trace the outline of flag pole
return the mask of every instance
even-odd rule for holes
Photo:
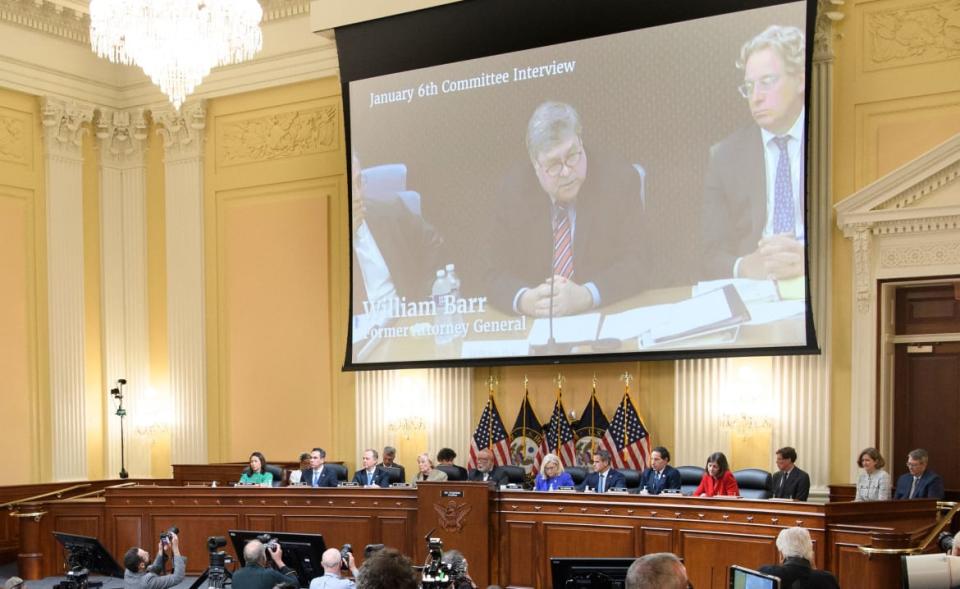
[[[555,380],[557,387],[557,402],[559,407],[562,407],[562,389],[564,378],[561,373],[558,372],[558,374]],[[560,445],[560,441],[559,432],[557,432],[555,436],[556,442],[556,451],[557,457],[561,455]]]
[[[488,427],[488,444],[487,448],[492,449],[493,428],[492,417],[493,411],[492,407],[494,400],[494,386],[497,381],[497,379],[491,374],[488,379],[488,398],[487,405],[490,411],[491,421]],[[495,453],[493,458],[496,458]]]
[[[625,465],[627,463],[625,456],[627,449],[628,434],[627,429],[627,398],[629,394],[630,382],[633,378],[628,371],[625,371],[621,377],[621,378],[625,383],[625,390],[622,402],[622,407],[624,419],[623,428],[623,446],[621,450],[621,459]]]
[[[592,383],[591,406],[591,456],[596,453],[595,416],[596,418],[596,396],[597,376],[594,372]]]

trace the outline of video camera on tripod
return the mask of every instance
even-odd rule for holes
[[[209,563],[208,567],[197,579],[191,586],[190,589],[199,589],[205,581],[208,581],[207,588],[223,589],[227,581],[232,576],[230,572],[226,570],[227,553],[218,549],[226,546],[228,540],[223,536],[210,536],[207,540],[207,546],[209,553]]]
[[[452,586],[453,580],[452,567],[450,564],[443,561],[443,544],[441,538],[427,537],[427,544],[428,555],[426,564],[423,567],[421,573],[421,589],[446,589]]]
[[[79,566],[75,566],[68,571],[64,580],[54,585],[53,589],[88,589],[89,570]]]

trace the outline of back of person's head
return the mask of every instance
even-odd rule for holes
[[[792,527],[782,530],[779,534],[776,541],[776,545],[783,558],[802,558],[813,563],[814,555],[812,541],[808,531],[804,528],[800,527]]]
[[[437,456],[437,460],[440,462],[452,462],[457,456],[454,450],[449,448],[443,448],[438,451]]]
[[[138,547],[132,547],[126,551],[123,558],[124,568],[134,573],[139,572],[141,560]]]
[[[448,550],[443,553],[442,562],[450,565],[451,571],[451,577],[455,580],[463,578],[467,576],[467,561],[463,554],[457,550]]]
[[[24,580],[21,578],[16,576],[12,576],[4,582],[3,589],[18,589],[22,588],[24,584]]]
[[[323,552],[321,559],[321,564],[326,572],[339,572],[341,564],[341,554],[339,550],[335,548],[329,548]]]
[[[410,560],[395,549],[388,548],[378,552],[364,562],[363,567],[356,584],[356,589],[418,589],[419,582]]]
[[[265,545],[258,540],[251,540],[244,546],[243,553],[244,559],[246,563],[253,563],[262,565],[266,563]]]
[[[673,554],[664,552],[649,554],[637,559],[628,569],[625,585],[627,589],[686,589],[688,581],[685,568],[679,558]]]

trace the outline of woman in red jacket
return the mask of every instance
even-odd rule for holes
[[[730,470],[727,459],[723,453],[715,452],[707,458],[706,470],[697,488],[692,495],[697,497],[702,496],[712,497],[717,496],[739,496],[739,489],[733,474]]]

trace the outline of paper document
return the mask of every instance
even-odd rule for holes
[[[749,325],[757,325],[773,322],[803,314],[805,311],[805,301],[801,300],[792,300],[790,301],[784,301],[768,303],[751,303],[747,305],[750,315]]]
[[[750,320],[750,315],[742,300],[733,285],[729,284],[720,289],[705,293],[671,305],[668,314],[669,320],[655,326],[641,336],[641,345],[650,346],[727,329],[741,324]]]
[[[596,339],[601,317],[599,312],[553,318],[553,337],[557,343],[574,343],[588,341],[592,341]],[[527,340],[530,345],[542,345],[547,343],[550,332],[549,317],[535,320]]]
[[[763,301],[776,301],[780,299],[776,282],[771,280],[760,280],[737,278],[739,279],[724,279],[700,282],[693,288],[692,295],[697,296],[721,288],[729,284],[733,285],[744,302]]]
[[[598,338],[613,338],[621,341],[638,337],[643,333],[648,331],[656,325],[664,322],[664,318],[668,315],[671,304],[663,304],[637,308],[619,313],[605,315]]]

